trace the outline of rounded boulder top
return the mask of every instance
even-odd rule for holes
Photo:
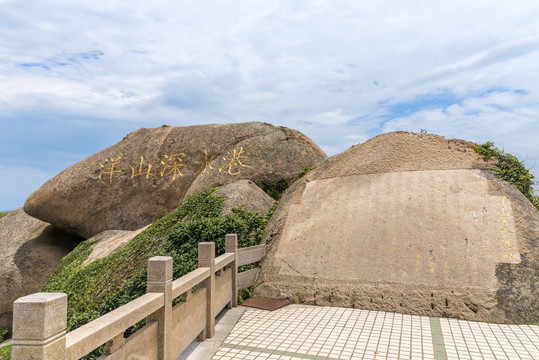
[[[269,246],[255,295],[268,297],[296,299],[301,302],[322,305],[344,306],[404,313],[510,323],[539,321],[539,240],[539,213],[526,197],[509,184],[497,178],[489,169],[494,165],[475,153],[475,143],[424,133],[393,132],[381,135],[332,157],[292,186],[281,200],[264,233],[264,240]]]
[[[310,139],[298,131],[265,123],[253,122],[249,123],[202,125],[179,127],[167,126],[149,129],[143,128],[129,134],[120,142],[85,159],[68,168],[46,183],[26,200],[24,208],[29,215],[86,238],[107,230],[135,230],[153,222],[179,206],[184,199],[218,183],[227,184],[243,179],[269,181],[294,177],[306,167],[319,164],[327,158],[324,152]]]

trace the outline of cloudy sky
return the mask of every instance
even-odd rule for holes
[[[381,133],[397,130],[421,131],[480,142],[490,141],[523,159],[539,178],[539,0],[446,0],[254,1],[144,1],[0,0],[0,210],[9,210],[23,205],[25,198],[47,180],[74,163],[120,140],[126,134],[141,127],[253,121],[263,121],[298,129],[318,143],[330,156]]]

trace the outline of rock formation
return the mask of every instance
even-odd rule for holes
[[[217,190],[213,195],[216,196],[222,196],[225,204],[221,212],[222,216],[231,213],[233,208],[241,207],[245,210],[251,212],[257,212],[264,216],[273,205],[275,201],[252,182],[247,180],[242,180],[226,185]],[[83,264],[83,267],[98,259],[103,258],[122,248],[137,235],[149,227],[148,226],[134,231],[120,230],[107,230],[87,240],[93,244],[91,245],[92,251]]]
[[[305,168],[322,162],[327,157],[318,146],[298,131],[263,123],[241,123],[236,124],[172,127],[168,126],[151,129],[140,129],[128,135],[120,142],[75,164],[47,182],[27,199],[24,209],[28,214],[63,229],[87,238],[108,230],[135,230],[149,224],[179,206],[182,200],[217,183],[227,184],[242,179],[271,181],[283,178],[292,178]]]
[[[244,210],[251,212],[256,212],[263,216],[265,216],[274,203],[276,201],[264,192],[264,191],[251,181],[245,180],[242,180],[226,185],[219,189],[214,194],[214,196],[224,196],[225,205],[220,214],[225,215],[231,213],[233,208],[236,208],[242,206]]]
[[[88,257],[83,263],[83,267],[94,261],[105,257],[121,249],[132,239],[143,231],[149,227],[147,226],[140,229],[132,231],[124,230],[108,230],[103,232],[88,239],[87,240],[92,243],[91,247],[92,251]]]
[[[29,216],[20,208],[11,212],[0,220],[0,295],[0,328],[5,327],[10,328],[12,323],[12,304],[17,298],[41,291],[42,286],[60,263],[61,259],[66,255],[82,240],[76,236],[63,232],[51,225]]]
[[[353,307],[435,316],[443,316],[482,321],[531,323],[539,320],[539,213],[521,193],[509,184],[496,178],[489,169],[491,165],[478,156],[472,143],[459,140],[448,140],[436,135],[396,132],[378,136],[331,158],[293,185],[282,199],[265,231],[264,239],[270,246],[263,264],[256,295],[295,299],[305,303]]]

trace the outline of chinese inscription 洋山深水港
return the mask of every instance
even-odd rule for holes
[[[157,170],[157,174],[152,174],[153,164],[148,161],[141,154],[138,168],[130,165],[131,173],[131,179],[140,176],[147,179],[151,176],[170,177],[174,180],[178,177],[184,177],[187,173],[184,161],[189,157],[185,152],[178,152],[164,155],[159,161],[161,168]],[[198,160],[194,160],[194,164],[198,165],[193,174],[202,176],[217,167],[219,172],[227,172],[231,175],[239,175],[244,167],[249,167],[242,160],[245,156],[243,146],[239,150],[235,149],[226,153],[220,164],[212,164],[216,156],[205,150]],[[100,168],[98,176],[99,180],[108,180],[108,184],[112,184],[115,175],[119,175],[124,172],[121,162],[122,155],[115,157],[106,158],[104,162],[99,164]],[[124,171],[129,172],[129,170]]]

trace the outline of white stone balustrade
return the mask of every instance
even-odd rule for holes
[[[176,280],[172,280],[172,258],[160,256],[149,259],[148,264],[147,294],[71,332],[66,334],[67,316],[67,295],[62,293],[38,293],[23,297],[15,301],[14,308],[12,360],[65,360],[78,359],[101,345],[105,346],[100,360],[124,359],[132,356],[152,360],[173,360],[196,338],[202,341],[213,336],[215,332],[215,316],[225,307],[233,307],[237,305],[238,282],[247,285],[238,270],[238,265],[261,261],[265,251],[259,245],[255,251],[245,251],[243,257],[237,247],[237,234],[228,234],[225,239],[225,254],[215,258],[215,243],[199,243],[198,269]],[[146,325],[126,340],[123,335],[125,330],[142,319],[146,319]],[[182,301],[178,304],[172,307],[173,300],[182,294]],[[255,279],[250,279],[250,287],[254,284]],[[197,291],[192,293],[194,286],[198,286]]]

